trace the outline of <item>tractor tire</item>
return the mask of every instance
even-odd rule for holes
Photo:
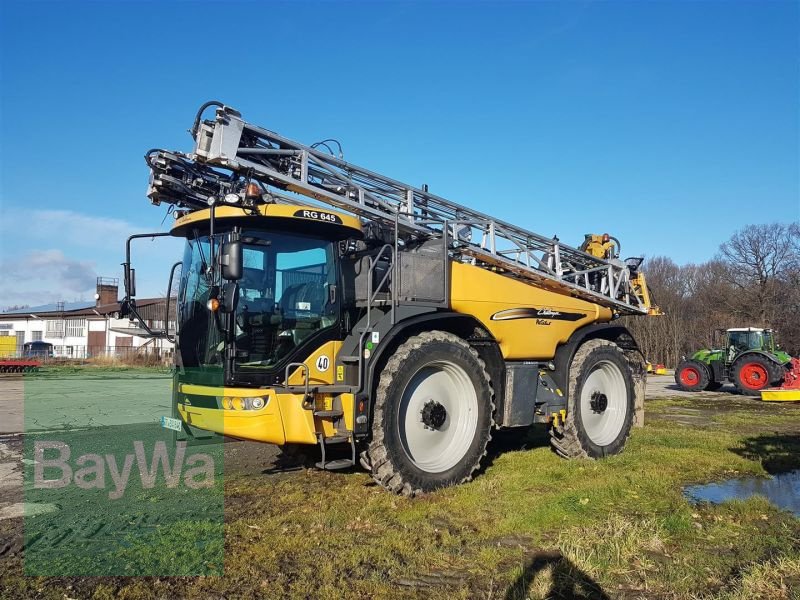
[[[620,347],[607,340],[594,339],[586,342],[576,351],[569,368],[567,395],[567,415],[563,425],[550,427],[551,446],[555,452],[564,458],[599,458],[616,454],[622,451],[631,430],[635,409],[634,381],[629,365]]]
[[[412,496],[468,481],[479,467],[484,456],[494,423],[494,399],[490,376],[477,352],[464,340],[448,332],[430,331],[411,337],[397,348],[384,367],[376,391],[371,441],[362,462],[368,464],[375,480],[393,493]]]
[[[681,362],[675,370],[675,383],[684,391],[701,391],[707,389],[711,382],[709,370],[702,362],[695,360],[687,360]]]
[[[785,375],[785,368],[760,354],[746,353],[736,359],[732,365],[733,381],[738,391],[743,394],[753,396],[759,396],[761,391],[766,388],[781,385]]]

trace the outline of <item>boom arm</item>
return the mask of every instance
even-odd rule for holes
[[[296,199],[272,190],[292,192],[354,214],[366,220],[378,221],[397,229],[404,239],[425,239],[447,235],[451,254],[512,276],[611,308],[620,314],[647,314],[650,304],[645,290],[633,281],[628,266],[617,258],[602,259],[562,243],[556,238],[548,238],[432,194],[424,187],[420,189],[346,162],[340,158],[288,139],[243,120],[238,112],[228,106],[218,106],[213,120],[196,121],[193,131],[196,146],[190,155],[154,149],[146,157],[151,169],[151,183],[148,195],[154,203],[167,202],[192,209],[208,207],[209,200],[244,204],[266,201],[298,203]]]

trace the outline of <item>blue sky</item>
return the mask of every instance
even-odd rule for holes
[[[624,255],[669,255],[680,263],[705,261],[734,230],[747,224],[800,219],[799,33],[798,2],[513,2],[365,3],[19,2],[4,0],[1,5],[1,166],[0,306],[92,297],[95,276],[118,276],[127,233],[162,229],[163,209],[151,207],[144,196],[148,173],[141,156],[151,147],[190,149],[188,129],[198,104],[214,97],[241,110],[246,119],[306,143],[333,136],[342,141],[346,159],[413,184],[427,183],[433,192],[577,245],[585,232],[610,232],[622,240]],[[178,244],[142,250],[137,261],[140,294],[157,294],[165,289],[168,266],[180,256]]]

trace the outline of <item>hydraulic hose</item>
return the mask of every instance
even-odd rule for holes
[[[203,104],[199,109],[196,115],[192,128],[190,132],[193,138],[196,138],[197,131],[204,111],[211,106],[224,107],[223,103],[215,100],[211,100]]]

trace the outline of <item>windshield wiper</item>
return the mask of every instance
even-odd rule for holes
[[[209,286],[213,286],[212,274],[205,256],[200,239],[198,230],[194,229],[195,240],[201,260],[201,272],[206,281]],[[213,240],[210,236],[208,236],[210,246],[215,242]]]

